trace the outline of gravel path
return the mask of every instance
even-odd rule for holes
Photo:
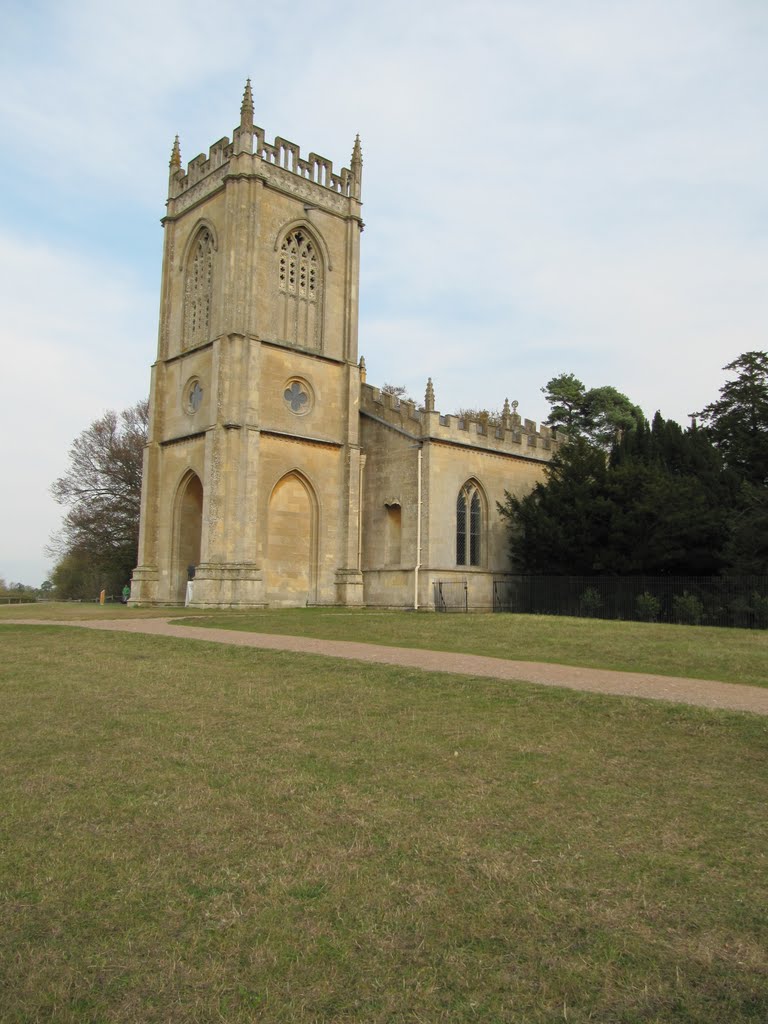
[[[265,649],[287,651],[450,673],[526,682],[605,694],[637,697],[768,715],[768,689],[713,681],[543,663],[506,660],[492,657],[295,636],[255,633],[171,624],[167,618],[150,619],[55,621],[31,620],[3,620],[19,624],[69,626],[91,629],[166,636]]]

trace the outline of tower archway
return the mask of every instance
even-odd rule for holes
[[[275,486],[269,500],[267,534],[266,580],[267,600],[270,605],[300,606],[316,602],[317,570],[317,501],[313,488],[307,479],[297,471],[292,471],[280,479]]]
[[[199,477],[193,471],[189,471],[182,480],[177,491],[174,518],[174,534],[175,538],[171,588],[173,600],[183,604],[186,596],[186,585],[193,569],[199,564],[201,552],[203,497],[203,487]]]

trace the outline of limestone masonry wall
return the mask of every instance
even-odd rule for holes
[[[516,403],[511,407],[506,401],[499,425],[471,419],[464,420],[455,415],[444,415],[427,407],[418,408],[414,402],[404,401],[371,385],[363,384],[361,388],[361,411],[411,435],[415,438],[426,436],[447,442],[478,447],[502,454],[514,455],[538,461],[548,461],[558,446],[557,432],[544,425],[538,426],[535,421],[521,418],[516,411]]]

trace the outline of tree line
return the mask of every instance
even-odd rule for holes
[[[498,510],[508,529],[512,567],[523,573],[561,575],[679,575],[768,574],[768,352],[750,350],[723,368],[731,376],[720,390],[719,398],[698,412],[687,429],[657,413],[650,422],[629,398],[611,387],[589,389],[572,374],[560,374],[542,389],[552,410],[546,422],[566,438],[547,467],[545,479],[522,499],[507,493]]]

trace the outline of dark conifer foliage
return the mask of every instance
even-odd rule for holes
[[[578,437],[556,453],[549,466],[546,484],[537,485],[532,493],[521,500],[506,492],[505,503],[498,509],[510,529],[510,544],[513,562],[522,572],[564,574],[591,574],[602,570],[601,559],[608,538],[610,515],[605,496],[607,468],[605,454],[584,438]]]
[[[723,370],[735,373],[735,378],[727,382],[720,390],[720,398],[706,407],[698,414],[711,441],[722,453],[727,465],[735,471],[747,482],[758,487],[768,486],[768,353],[760,351],[749,351],[725,366]]]
[[[768,487],[758,487],[745,482],[740,489],[734,508],[726,551],[727,562],[731,571],[740,574],[768,574]]]
[[[703,424],[685,429],[657,413],[650,425],[627,397],[609,387],[588,391],[571,373],[552,379],[544,390],[553,409],[549,420],[573,439],[561,447],[547,469],[547,478],[522,500],[508,494],[498,510],[509,528],[511,561],[518,571],[540,574],[575,575],[712,575],[722,573],[768,574],[768,354],[750,351],[724,368],[738,375],[721,389],[720,398],[698,414]]]

